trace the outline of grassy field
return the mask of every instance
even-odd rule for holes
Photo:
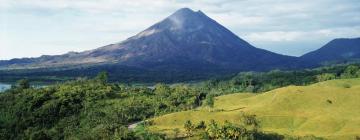
[[[190,120],[196,123],[202,120],[208,122],[213,119],[220,123],[226,120],[235,123],[239,122],[241,113],[255,114],[261,123],[261,130],[268,132],[273,132],[286,135],[299,136],[312,135],[329,139],[355,139],[356,136],[360,136],[360,79],[343,79],[341,80],[333,80],[319,83],[308,86],[290,86],[274,90],[260,94],[255,94],[239,93],[222,96],[216,98],[214,108],[210,109],[206,107],[202,107],[194,110],[174,113],[166,115],[153,119],[154,125],[150,127],[150,130],[165,133],[171,137],[175,133],[174,129],[178,128],[180,131],[180,136],[183,129],[183,125],[186,120]]]

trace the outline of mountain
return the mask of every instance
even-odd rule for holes
[[[360,38],[353,38],[349,39],[341,38],[339,39],[335,39],[331,41],[319,49],[308,53],[301,56],[302,59],[312,61],[319,63],[334,62],[345,62],[360,59]]]
[[[0,61],[0,68],[4,69],[15,68],[40,68],[49,67],[72,66],[100,64],[114,64],[156,70],[160,69],[189,70],[229,69],[236,70],[267,70],[276,69],[297,68],[302,67],[306,64],[298,62],[297,58],[278,54],[254,47],[200,11],[195,12],[188,8],[182,8],[177,11],[168,17],[134,36],[116,44],[112,44],[92,50],[81,52],[71,52],[63,55],[49,56],[43,56],[36,58],[15,59],[7,61]]]

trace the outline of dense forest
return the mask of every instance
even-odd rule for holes
[[[173,112],[192,109],[204,105],[211,105],[211,101],[216,96],[238,92],[258,92],[267,91],[272,89],[289,85],[306,85],[317,82],[338,78],[349,78],[360,77],[360,70],[359,65],[340,65],[309,70],[291,71],[251,72],[243,73],[230,77],[220,78],[193,84],[178,84],[170,85],[161,83],[156,84],[154,88],[149,88],[145,86],[136,86],[129,84],[109,82],[109,75],[105,72],[99,73],[96,77],[89,79],[85,78],[81,78],[40,88],[33,88],[27,79],[21,80],[10,89],[0,94],[0,139],[164,139],[163,135],[150,132],[145,128],[141,129],[129,130],[127,126],[132,123],[142,121],[157,116]],[[217,127],[220,129],[228,129],[243,130],[232,124]],[[205,131],[204,136],[210,139],[216,139],[216,135],[212,135],[212,133]],[[267,136],[262,132],[256,132],[253,136],[263,137]],[[188,122],[189,132],[193,129],[191,122]],[[207,124],[214,128],[217,124]],[[278,135],[270,134],[279,137]]]
[[[97,65],[93,66],[81,65],[77,66],[49,68],[25,69],[18,69],[4,70],[0,69],[0,82],[15,82],[18,80],[26,78],[34,82],[49,83],[62,82],[70,80],[74,80],[79,77],[95,77],[99,72],[106,71],[109,75],[109,81],[112,82],[120,82],[118,81],[129,83],[151,83],[162,82],[171,83],[189,81],[199,81],[207,79],[213,77],[221,77],[225,75],[231,75],[237,72],[233,70],[219,69],[210,69],[212,70],[204,69],[174,69],[164,68],[152,70],[143,69],[143,68],[123,66],[121,65],[109,65],[105,64],[103,65]]]

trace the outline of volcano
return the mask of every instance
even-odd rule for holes
[[[182,8],[166,18],[143,31],[119,43],[107,45],[96,49],[82,52],[73,52],[61,55],[51,56],[43,56],[36,58],[30,58],[16,59],[0,62],[0,68],[4,69],[19,68],[27,68],[60,67],[64,66],[69,67],[83,65],[100,65],[104,64],[111,65],[119,65],[151,70],[204,70],[202,71],[222,69],[240,71],[259,71],[275,69],[288,69],[305,67],[306,63],[302,63],[295,57],[287,56],[278,54],[265,50],[257,48],[240,38],[229,30],[206,15],[201,11],[194,11],[188,8]]]

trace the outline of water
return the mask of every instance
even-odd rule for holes
[[[0,83],[0,92],[4,91],[11,88],[11,84],[4,83]],[[40,88],[48,86],[49,85],[41,84],[33,84],[35,85],[31,85],[31,87],[36,88]]]
[[[0,92],[4,91],[10,88],[12,86],[10,84],[2,83],[0,83]]]

